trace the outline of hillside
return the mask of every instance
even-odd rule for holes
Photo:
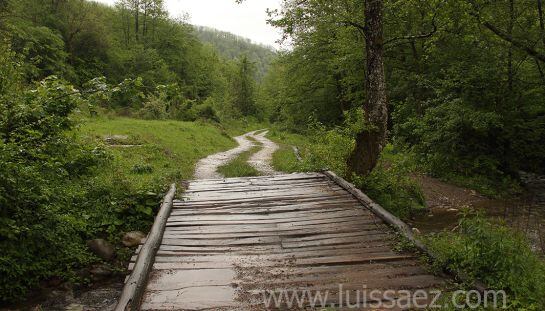
[[[249,39],[227,32],[204,26],[194,26],[195,34],[200,41],[206,44],[209,44],[216,48],[220,55],[228,59],[235,59],[242,55],[246,54],[256,66],[258,79],[259,78],[263,77],[266,73],[271,61],[276,54],[273,47],[263,45],[254,43]]]

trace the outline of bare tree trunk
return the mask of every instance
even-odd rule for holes
[[[381,152],[386,140],[386,136],[388,116],[386,85],[384,69],[384,62],[383,17],[384,5],[383,0],[365,0],[365,35],[367,64],[365,88],[366,94],[366,100],[364,106],[364,116],[367,124],[365,129],[356,136],[356,145],[348,162],[351,172],[361,175],[366,175],[370,173],[376,165]]]

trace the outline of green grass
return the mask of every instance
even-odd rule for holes
[[[280,149],[276,151],[273,155],[272,164],[275,170],[288,173],[301,172],[302,170],[301,163],[297,159],[291,146],[283,144],[280,144]]]
[[[218,172],[224,176],[228,178],[235,177],[246,177],[257,176],[261,175],[260,172],[253,167],[247,162],[251,155],[260,150],[262,146],[255,146],[249,150],[240,154],[240,155],[231,161],[226,165],[222,166],[218,168]]]
[[[130,183],[140,188],[145,188],[153,183],[168,183],[179,180],[192,178],[195,164],[198,160],[208,155],[235,147],[236,143],[223,131],[216,126],[211,124],[195,122],[141,120],[126,118],[116,118],[112,119],[101,118],[84,121],[77,134],[83,141],[104,142],[105,136],[120,135],[127,135],[128,139],[124,144],[142,145],[128,148],[105,146],[113,155],[116,170],[103,173],[126,175]]]
[[[429,248],[435,258],[434,266],[440,271],[446,267],[452,271],[466,275],[470,281],[479,280],[484,282],[491,289],[507,291],[509,304],[508,310],[543,310],[545,306],[545,263],[533,250],[525,236],[504,225],[498,224],[481,217],[466,213],[455,231],[444,232],[427,238],[427,243]]]

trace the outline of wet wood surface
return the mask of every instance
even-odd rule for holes
[[[141,306],[141,310],[264,310],[275,309],[264,301],[264,295],[286,291],[293,293],[306,291],[328,293],[324,305],[337,307],[354,301],[356,292],[376,290],[430,290],[443,287],[446,281],[429,273],[415,254],[395,251],[396,235],[386,223],[351,194],[327,176],[320,173],[190,181],[183,200],[175,201],[167,222],[161,244],[157,252]],[[312,307],[310,301],[304,301],[302,310],[321,310],[321,306]],[[276,307],[283,309],[297,309],[294,305],[288,308],[285,302]]]

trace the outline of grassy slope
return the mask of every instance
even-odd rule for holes
[[[210,124],[194,122],[166,121],[150,121],[125,118],[87,120],[79,129],[83,140],[104,141],[105,136],[118,135],[129,135],[128,144],[141,144],[141,146],[127,148],[113,147],[107,147],[114,155],[117,164],[116,169],[122,174],[129,176],[130,182],[144,188],[151,183],[162,182],[166,183],[182,179],[189,179],[193,176],[194,166],[198,160],[210,154],[235,147],[236,143],[217,127]]]

